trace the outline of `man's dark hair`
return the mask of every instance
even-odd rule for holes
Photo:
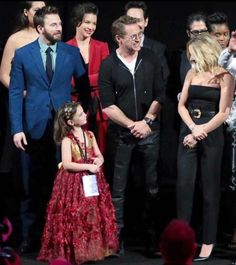
[[[59,16],[59,9],[58,11],[57,7],[51,6],[46,6],[36,11],[34,16],[33,19],[36,30],[38,31],[37,28],[38,26],[42,26],[43,28],[44,24],[45,16],[47,15],[54,14],[58,14]]]
[[[190,30],[191,26],[194,23],[192,22],[198,21],[202,21],[206,23],[206,15],[202,12],[198,12],[196,13],[190,14],[187,19],[186,28],[188,30]]]
[[[214,25],[220,25],[224,24],[229,28],[228,18],[226,14],[222,12],[215,12],[207,16],[206,23],[207,27],[209,32],[211,32],[215,29],[213,29]]]
[[[97,16],[99,12],[98,8],[94,3],[88,2],[84,2],[86,3],[81,3],[75,6],[72,11],[72,16],[71,20],[74,27],[75,27],[80,23],[82,23],[83,19],[85,14],[93,14]]]
[[[124,36],[126,34],[125,29],[125,25],[127,25],[138,24],[136,23],[140,20],[136,18],[135,18],[125,15],[123,15],[117,19],[112,23],[111,30],[113,39],[116,41],[116,36]]]
[[[126,4],[124,8],[125,14],[127,14],[127,11],[132,8],[138,8],[143,10],[144,17],[145,19],[149,17],[148,10],[148,8],[145,2],[141,1],[130,1],[127,3]]]

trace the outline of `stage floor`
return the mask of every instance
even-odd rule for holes
[[[117,264],[126,265],[162,265],[163,261],[161,257],[153,259],[145,257],[143,254],[143,250],[141,247],[133,246],[126,247],[125,255],[120,257],[116,257],[108,258],[102,261],[85,263],[85,264],[108,265],[119,265]],[[236,258],[236,252],[227,250],[222,247],[215,247],[213,257],[207,261],[193,263],[200,265],[231,265],[233,259]],[[30,255],[25,255],[21,257],[22,265],[44,265],[48,263],[46,263],[37,261],[36,258],[37,253],[34,253]]]

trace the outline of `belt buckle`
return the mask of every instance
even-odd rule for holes
[[[200,109],[193,109],[193,117],[199,119],[201,117],[201,113],[202,114]]]

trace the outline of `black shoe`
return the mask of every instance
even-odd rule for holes
[[[209,257],[204,257],[198,256],[192,260],[195,262],[202,261],[206,261],[210,259],[211,257],[211,255],[207,256]]]
[[[153,246],[148,246],[147,248],[146,246],[145,255],[146,257],[151,258],[157,258],[161,257],[161,253],[159,249],[157,247]]]
[[[30,253],[33,251],[33,248],[30,241],[28,240],[23,240],[21,244],[20,243],[19,251],[21,254],[25,254]]]

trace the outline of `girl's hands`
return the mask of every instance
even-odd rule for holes
[[[99,172],[100,167],[98,165],[94,164],[89,164],[88,167],[88,171],[92,172],[90,173],[95,173]]]
[[[104,160],[102,158],[96,157],[94,158],[93,159],[93,164],[97,165],[99,168],[104,162]]]
[[[92,157],[93,163],[94,164],[89,164],[88,166],[88,170],[93,173],[95,173],[99,172],[100,168],[102,165],[104,161],[105,160],[101,157],[94,157],[93,159]]]

